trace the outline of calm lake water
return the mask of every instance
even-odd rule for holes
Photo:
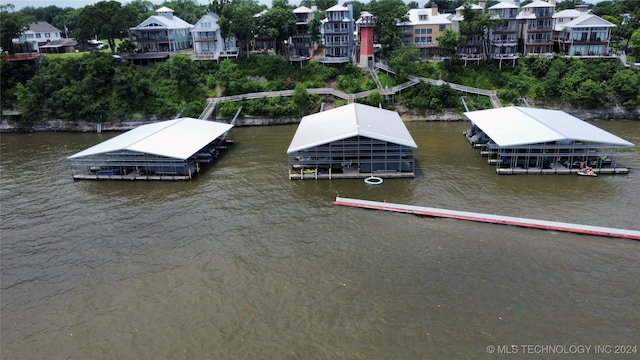
[[[619,160],[633,169],[630,174],[592,178],[569,175],[543,176],[501,176],[463,139],[463,122],[416,122],[407,124],[419,147],[416,179],[390,179],[377,187],[368,187],[360,180],[288,181],[286,151],[296,126],[234,128],[235,145],[209,170],[192,182],[73,182],[66,157],[118,134],[51,133],[1,135],[1,359],[383,359],[602,358],[608,355],[594,353],[597,345],[633,345],[640,351],[640,242],[422,217],[334,206],[336,196],[640,230],[640,122],[599,122],[593,123],[637,145]],[[555,346],[555,351],[576,352],[580,345],[586,354],[525,354],[525,345]],[[640,355],[608,354],[612,359],[636,358]],[[519,355],[496,355],[515,348]]]

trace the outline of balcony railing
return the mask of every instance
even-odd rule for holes
[[[336,29],[330,28],[332,29],[325,29],[325,34],[346,34],[348,33],[348,29]]]
[[[349,62],[349,57],[321,57],[317,60],[321,63],[334,64],[344,63]]]
[[[346,47],[350,44],[349,43],[345,41],[346,42],[325,42],[324,45],[328,47],[328,46],[337,47],[341,47],[339,46]]]

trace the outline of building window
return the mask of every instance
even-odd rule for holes
[[[446,30],[446,26],[445,24],[441,24],[440,26],[439,24],[439,31],[441,32]]]

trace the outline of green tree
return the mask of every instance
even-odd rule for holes
[[[556,8],[554,10],[559,11],[567,9],[575,9],[577,5],[582,5],[586,3],[582,0],[563,0],[565,1],[560,1],[556,3]]]
[[[397,26],[398,22],[408,21],[407,15],[409,8],[400,0],[372,0],[368,5],[369,11],[374,15],[375,23],[374,32],[377,36],[378,40],[382,47],[382,56],[387,57],[397,48],[401,46],[402,37],[401,28]]]
[[[322,21],[324,17],[324,11],[316,10],[313,14],[311,19],[309,23],[309,29],[311,40],[312,42],[319,43],[321,38],[321,31]]]
[[[284,40],[293,35],[296,29],[296,20],[295,15],[292,11],[292,7],[288,5],[288,0],[273,0],[273,6],[264,14],[258,18],[258,27],[260,32],[274,38],[275,40],[276,52],[280,54]]]
[[[202,16],[206,14],[207,10],[207,6],[199,5],[196,0],[173,0],[169,1],[164,1],[162,5],[170,8],[174,11],[174,15],[179,17],[185,21],[191,24],[195,24]]]
[[[466,2],[462,11],[464,19],[460,24],[460,33],[465,36],[470,40],[476,37],[480,38],[482,45],[482,51],[483,55],[486,55],[488,51],[488,47],[486,42],[487,34],[490,29],[495,29],[502,21],[497,17],[490,13],[480,10],[472,8],[470,3]]]
[[[64,9],[64,11],[56,15],[51,23],[52,25],[61,30],[63,37],[71,37],[77,27],[79,15],[82,10],[68,7]]]
[[[640,29],[634,31],[630,38],[630,43],[631,51],[636,57],[640,57]]]
[[[575,95],[571,102],[579,107],[583,107],[589,109],[594,109],[602,107],[608,104],[608,96],[609,92],[606,82],[598,82],[591,79],[587,79],[580,83],[575,92]]]
[[[305,1],[306,6],[310,8],[311,8],[312,3],[315,3],[319,10],[323,11],[334,6],[338,4],[337,0],[312,0],[308,1]]]
[[[640,74],[638,71],[631,69],[623,69],[616,72],[609,81],[609,84],[618,100],[626,109],[635,109],[640,103]]]
[[[30,22],[35,21],[35,18],[27,16],[23,16],[13,12],[14,7],[12,4],[0,5],[0,47],[12,55],[15,51],[12,39],[14,38],[18,38],[27,27]]]
[[[124,7],[131,8],[137,15],[135,24],[139,24],[151,16],[156,15],[155,9],[155,5],[151,1],[145,0],[134,0],[127,3]]]
[[[410,45],[406,46],[403,46],[394,50],[389,60],[390,67],[393,68],[398,78],[405,78],[409,75],[413,75],[417,73],[417,66],[420,62],[420,53],[418,48],[414,45]]]
[[[224,6],[219,22],[222,32],[224,38],[235,36],[241,48],[244,47],[247,55],[249,54],[249,47],[258,28],[255,20],[254,15],[260,11],[261,6],[249,1],[243,1],[236,4],[228,4]]]
[[[455,9],[463,5],[466,0],[430,0],[425,3],[425,8],[431,8],[433,4],[436,4],[440,13],[455,13]]]
[[[292,100],[295,104],[298,111],[298,115],[301,117],[308,113],[309,109],[310,109],[311,101],[309,93],[307,92],[307,88],[301,82],[295,86],[294,92],[292,96]]]
[[[34,76],[35,66],[36,60],[15,62],[9,62],[5,60],[4,56],[0,56],[0,109],[8,109],[15,108],[17,99],[15,92],[18,84],[23,84]]]
[[[36,19],[36,21],[44,21],[51,24],[55,26],[54,21],[55,17],[63,13],[64,13],[64,9],[54,5],[43,7],[37,7],[29,6],[22,8],[19,12],[22,16],[29,17]]]
[[[458,32],[450,29],[446,29],[440,36],[435,39],[438,41],[438,48],[448,52],[452,55],[452,59],[455,57],[459,49],[464,45],[466,41],[466,37]]]
[[[358,102],[366,104],[372,106],[379,106],[379,105],[384,103],[384,98],[382,94],[377,90],[374,90],[363,99],[357,99]]]
[[[79,42],[85,42],[95,37],[108,40],[111,51],[115,51],[115,39],[128,38],[128,28],[136,25],[137,15],[131,7],[122,7],[119,2],[111,0],[98,2],[94,5],[90,5],[83,8],[79,15],[78,26],[74,34],[76,38]]]

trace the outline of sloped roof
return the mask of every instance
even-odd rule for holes
[[[488,8],[489,10],[506,9],[518,9],[519,7],[512,3],[504,1],[502,1]]]
[[[474,3],[470,3],[469,5],[471,9],[476,10],[483,10],[483,8],[479,5]],[[462,5],[458,7],[454,10],[464,10],[465,6],[466,5]]]
[[[183,160],[187,159],[205,146],[231,129],[233,125],[218,122],[202,120],[191,118],[182,118],[171,120],[140,126],[68,157],[69,160],[117,151],[127,151],[150,154]]]
[[[616,25],[596,15],[590,14],[586,14],[574,19],[564,25],[565,28],[582,27],[616,27]]]
[[[566,9],[557,12],[553,14],[552,18],[575,18],[585,14],[585,13],[575,9]]]
[[[536,0],[522,7],[525,8],[530,8],[549,7],[555,7],[555,4],[552,4],[546,1],[538,0]]]
[[[305,6],[300,6],[293,10],[293,13],[313,13],[313,10]]]
[[[417,146],[397,112],[378,108],[366,105],[354,103],[303,117],[286,153],[292,153],[304,149],[329,143],[335,141],[350,138],[357,135],[407,146],[413,148],[417,148]]]
[[[63,39],[51,41],[46,43],[46,45],[42,45],[38,47],[41,49],[46,48],[57,48],[62,47],[75,46],[78,44],[74,39],[64,38]]]
[[[130,29],[143,29],[148,27],[156,29],[158,28],[177,29],[193,28],[193,25],[188,23],[175,15],[170,18],[163,15],[155,15],[149,17],[138,26]],[[161,26],[148,26],[151,24],[156,24]]]
[[[333,12],[334,11],[348,11],[348,8],[344,6],[340,5],[335,5],[331,7],[325,10],[325,11],[329,12],[329,11]]]
[[[407,22],[399,23],[402,25],[417,25],[440,24],[450,24],[451,22],[446,15],[440,14],[432,15],[432,8],[423,8],[421,9],[410,9],[408,13],[407,13],[409,21]],[[428,20],[421,20],[420,17],[426,15]]]
[[[217,24],[218,19],[219,19],[217,15],[210,14],[206,14],[199,19],[191,30],[193,32],[214,32],[219,30],[220,28],[219,24]],[[207,23],[211,23],[211,26],[207,27],[202,26]]]
[[[480,129],[494,142],[500,147],[516,146],[561,141],[577,141],[600,144],[608,146],[633,146],[635,145],[619,137],[564,112],[559,110],[540,109],[523,107],[504,107],[493,109],[476,111],[464,113],[467,118]]]
[[[38,21],[40,22],[30,23],[29,26],[29,30],[33,31],[35,33],[56,32],[60,33],[60,30],[47,22],[43,21]]]

